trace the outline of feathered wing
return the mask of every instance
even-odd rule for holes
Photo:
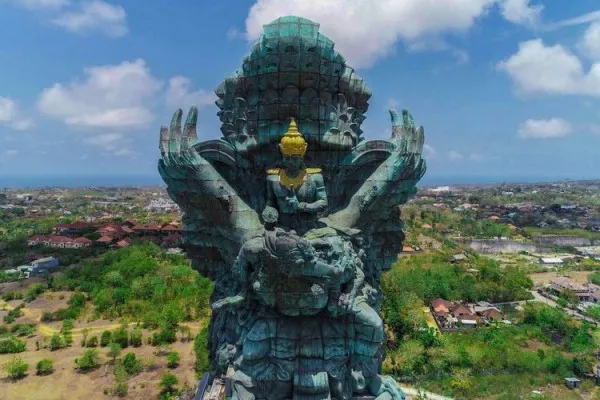
[[[424,131],[422,127],[416,128],[409,112],[404,109],[402,120],[396,111],[390,111],[392,119],[392,138],[389,142],[377,141],[381,143],[359,145],[345,162],[349,171],[348,175],[361,175],[355,173],[361,168],[366,167],[369,174],[365,181],[360,181],[360,185],[353,191],[347,206],[341,210],[323,219],[326,224],[338,229],[361,229],[377,221],[387,220],[393,207],[404,203],[416,193],[416,185],[425,173],[426,167],[425,161],[422,157],[422,152],[424,140]]]
[[[189,257],[193,260],[194,267],[210,277],[232,263],[244,241],[261,231],[262,225],[256,212],[247,204],[222,173],[210,162],[197,151],[195,146],[198,141],[196,132],[197,114],[197,107],[192,107],[189,113],[183,131],[181,127],[182,111],[178,109],[174,114],[170,128],[162,127],[160,144],[161,156],[158,167],[160,173],[167,186],[169,195],[180,207],[184,214],[183,244]],[[218,167],[223,173],[228,168],[225,163]],[[233,171],[229,176],[236,176]]]

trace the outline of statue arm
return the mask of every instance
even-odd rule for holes
[[[325,188],[323,176],[320,174],[313,174],[314,183],[316,184],[316,201],[309,203],[305,204],[302,210],[305,212],[313,214],[322,213],[328,208],[328,203],[326,190]]]

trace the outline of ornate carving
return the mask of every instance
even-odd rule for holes
[[[194,268],[215,280],[209,346],[213,367],[222,372],[233,366],[233,397],[237,399],[265,398],[272,399],[348,399],[354,396],[373,396],[380,400],[404,398],[393,379],[377,375],[383,356],[384,329],[379,312],[381,303],[380,276],[391,264],[402,247],[403,235],[398,205],[407,201],[416,191],[415,186],[426,170],[422,154],[424,130],[416,127],[409,113],[391,111],[393,137],[388,141],[363,141],[361,127],[371,94],[364,83],[313,22],[297,17],[283,17],[265,26],[263,36],[243,62],[242,68],[216,88],[223,139],[199,142],[196,135],[197,110],[193,107],[182,130],[182,110],[175,112],[170,128],[161,128],[159,171],[171,196],[184,211],[184,246]]]

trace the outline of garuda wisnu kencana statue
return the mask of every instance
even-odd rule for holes
[[[199,142],[196,132],[197,110],[192,107],[182,128],[182,110],[176,112],[169,128],[161,128],[159,172],[168,186],[168,194],[183,210],[183,246],[195,269],[215,281],[209,339],[210,360],[216,372],[234,371],[232,378],[233,399],[348,399],[362,397],[384,400],[405,398],[394,380],[379,374],[383,358],[384,328],[379,314],[382,298],[380,283],[381,273],[390,267],[400,251],[404,237],[399,207],[416,193],[416,185],[426,170],[422,154],[424,130],[416,127],[410,114],[404,110],[401,116],[392,109],[392,137],[388,140],[364,140],[361,128],[371,94],[363,81],[335,50],[333,42],[319,32],[319,25],[299,17],[283,17],[265,26],[263,36],[244,60],[242,68],[216,88],[223,138]]]

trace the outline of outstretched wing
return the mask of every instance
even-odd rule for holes
[[[356,190],[351,190],[352,196],[344,209],[329,216],[322,221],[327,224],[338,229],[361,229],[376,222],[387,221],[396,206],[404,203],[417,192],[416,185],[426,171],[426,164],[422,156],[422,152],[424,140],[424,131],[422,127],[416,128],[412,117],[408,111],[404,110],[402,120],[395,110],[391,110],[392,124],[392,137],[390,141],[362,148],[357,152],[353,153],[345,163],[354,171],[353,175],[360,175],[355,172],[372,158],[378,167],[370,167],[368,178],[359,180],[361,184]]]
[[[235,258],[243,242],[262,230],[262,225],[256,212],[248,206],[224,176],[208,161],[198,153],[195,146],[198,142],[196,131],[197,117],[197,107],[192,107],[189,111],[183,131],[181,126],[182,110],[178,108],[173,117],[170,128],[162,127],[160,135],[161,158],[158,165],[159,172],[167,186],[168,194],[180,207],[184,214],[183,244],[188,255],[193,261],[194,267],[209,276],[213,276],[222,266],[231,265],[230,261]]]

